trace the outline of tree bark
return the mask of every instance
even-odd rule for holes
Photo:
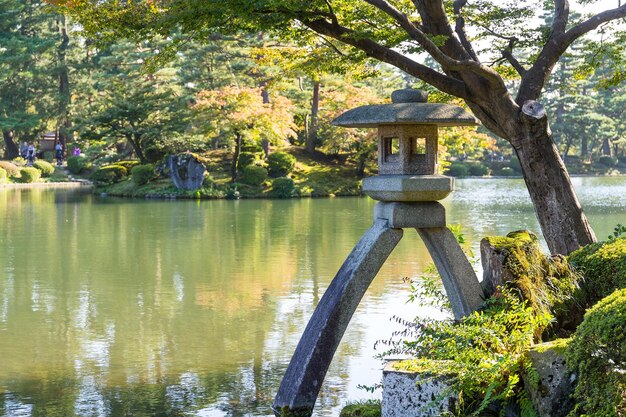
[[[59,139],[65,151],[67,152],[67,143],[69,140],[69,133],[71,126],[69,108],[71,101],[69,74],[66,57],[69,44],[69,38],[67,28],[67,22],[64,15],[57,15],[57,26],[61,40],[58,49],[59,79]]]
[[[126,135],[127,141],[130,144],[139,160],[140,160],[141,164],[146,164],[147,162],[140,146],[141,139],[141,135],[139,133],[135,133],[131,134],[130,133]]]
[[[568,254],[582,246],[594,242],[596,238],[581,207],[574,190],[565,166],[553,141],[547,121],[545,110],[533,106],[537,102],[527,102],[520,116],[520,136],[512,141],[521,166],[526,184],[545,238],[551,253],[556,254]]]
[[[5,146],[5,155],[6,159],[13,159],[19,156],[19,149],[18,145],[14,142],[14,132],[11,130],[3,130],[3,135]]]
[[[311,113],[311,119],[310,128],[308,134],[306,138],[306,149],[309,154],[313,154],[315,150],[317,143],[318,119],[319,108],[320,92],[320,81],[315,80],[313,84],[313,91]]]
[[[242,141],[242,136],[239,131],[235,131],[235,148],[231,165],[231,180],[233,183],[237,181],[238,175],[237,168],[239,156],[241,151]]]

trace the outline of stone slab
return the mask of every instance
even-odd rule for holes
[[[458,396],[450,390],[450,386],[443,377],[434,377],[413,372],[394,370],[394,362],[390,362],[385,367],[383,372],[382,417],[435,417],[448,414],[453,415],[457,404]]]
[[[379,201],[400,202],[437,201],[444,199],[454,190],[454,178],[441,175],[380,175],[366,178],[364,178],[362,186],[362,191],[372,198]]]
[[[374,212],[374,219],[386,219],[389,228],[421,228],[446,227],[446,218],[445,209],[440,203],[434,202],[415,202],[411,203],[385,202],[380,202],[375,205]]]

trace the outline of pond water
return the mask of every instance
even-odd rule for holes
[[[289,359],[313,309],[347,254],[371,223],[374,202],[367,198],[242,201],[161,201],[104,199],[82,191],[0,190],[0,416],[266,416]],[[318,401],[316,416],[337,416],[344,402],[373,397],[357,385],[373,385],[381,378],[381,363],[375,357],[374,342],[388,337],[395,328],[391,316],[410,317],[438,314],[407,303],[408,289],[402,278],[419,275],[430,260],[416,233],[408,231],[366,294],[339,348]],[[522,180],[458,180],[456,194],[444,201],[450,224],[460,224],[477,253],[480,237],[524,228],[540,232]],[[626,177],[572,179],[598,237],[606,238],[617,223],[626,224]]]

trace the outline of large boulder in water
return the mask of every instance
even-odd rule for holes
[[[171,178],[175,185],[178,189],[193,190],[201,187],[205,176],[206,170],[204,165],[197,156],[191,153],[183,153],[185,154],[170,155],[168,159],[168,166]]]

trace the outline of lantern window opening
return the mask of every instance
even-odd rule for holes
[[[424,137],[412,137],[411,139],[410,137],[411,147],[411,154],[416,155],[425,155],[427,152],[426,142],[426,138]]]
[[[383,137],[383,156],[385,162],[398,162],[400,155],[400,138],[394,136],[392,137]]]

